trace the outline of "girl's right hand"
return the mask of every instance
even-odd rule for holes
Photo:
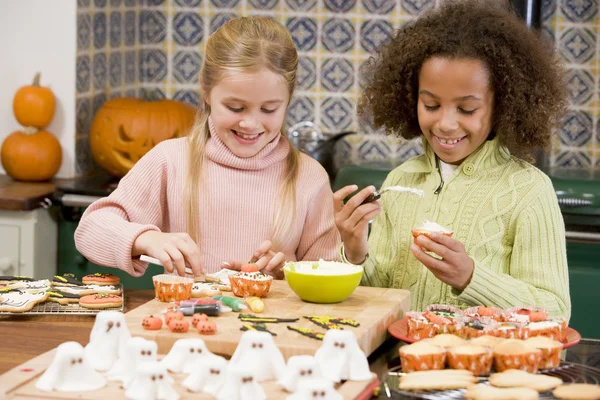
[[[204,267],[200,264],[200,250],[198,246],[187,233],[166,233],[155,231],[146,231],[137,237],[133,245],[132,252],[132,256],[138,256],[144,254],[156,258],[160,261],[167,272],[172,273],[175,269],[180,276],[186,276],[185,269],[187,264],[192,270],[195,277],[205,273]]]
[[[343,240],[346,259],[353,264],[362,264],[366,258],[368,251],[368,225],[371,220],[381,212],[381,204],[377,201],[361,204],[367,197],[377,189],[373,186],[368,186],[356,194],[344,204],[343,200],[349,195],[359,188],[355,185],[350,185],[342,188],[334,193],[334,204],[335,222]]]

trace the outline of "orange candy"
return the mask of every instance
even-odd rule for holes
[[[259,269],[257,265],[255,264],[245,264],[241,266],[241,271],[244,272],[255,272],[259,271]]]

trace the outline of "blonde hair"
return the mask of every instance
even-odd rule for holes
[[[253,73],[265,68],[282,76],[287,84],[290,99],[295,89],[298,58],[297,52],[290,34],[280,23],[265,17],[242,17],[228,21],[209,37],[206,44],[205,56],[200,78],[203,93],[206,97],[226,74],[245,73]],[[194,126],[188,135],[189,159],[188,173],[184,190],[188,234],[197,242],[199,238],[199,188],[203,175],[202,170],[206,157],[205,151],[210,135],[208,120],[211,112],[209,105],[205,102]],[[284,245],[286,234],[296,221],[296,188],[300,158],[300,152],[290,143],[290,149],[287,159],[286,171],[274,212],[272,241],[276,250],[280,250]],[[288,140],[283,134],[280,140]]]

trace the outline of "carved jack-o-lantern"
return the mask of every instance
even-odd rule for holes
[[[96,163],[111,174],[118,177],[124,176],[140,158],[161,141],[186,135],[193,124],[195,114],[195,110],[191,105],[173,100],[145,101],[135,98],[117,98],[105,102],[95,115],[90,132],[90,147]]]

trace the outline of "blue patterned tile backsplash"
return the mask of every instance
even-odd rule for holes
[[[335,165],[340,167],[346,164],[383,161],[398,164],[422,152],[420,140],[408,141],[386,136],[381,129],[375,130],[370,120],[356,115],[356,105],[360,91],[360,67],[379,46],[387,41],[395,29],[445,0],[78,0],[76,82],[77,97],[76,146],[77,172],[81,174],[94,166],[89,149],[89,131],[94,114],[106,99],[123,96],[145,96],[153,98],[172,98],[195,105],[200,103],[198,76],[201,67],[206,37],[229,19],[242,15],[258,14],[273,17],[285,25],[291,33],[300,55],[296,92],[288,111],[288,124],[311,119],[326,132],[332,133],[350,130],[360,133],[344,137],[336,146]],[[598,0],[542,0],[542,34],[551,40],[566,65],[570,108],[555,138],[549,159],[550,165],[574,168],[600,168],[600,16]]]

